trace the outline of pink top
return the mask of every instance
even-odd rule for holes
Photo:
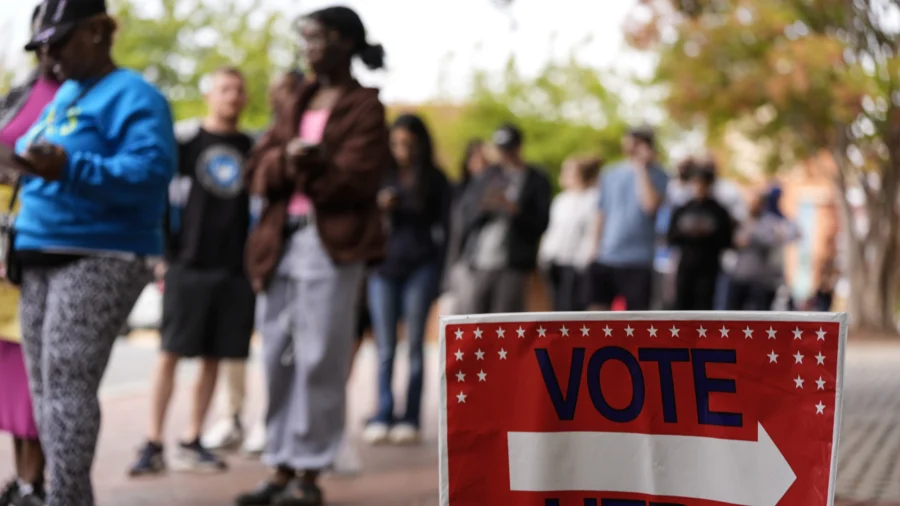
[[[38,119],[42,111],[53,99],[60,85],[41,76],[37,81],[30,92],[26,101],[22,108],[16,115],[0,132],[0,143],[9,147],[13,147],[18,139],[25,134],[28,130]]]
[[[330,115],[330,110],[326,109],[321,109],[317,110],[309,110],[304,113],[299,126],[299,138],[311,144],[317,144],[321,143],[325,127]],[[289,216],[304,216],[309,214],[312,208],[311,204],[308,198],[301,193],[297,192],[292,197],[288,207],[288,212]]]

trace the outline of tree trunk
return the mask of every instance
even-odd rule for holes
[[[891,198],[873,199],[873,193],[867,192],[866,210],[869,222],[869,230],[864,232],[856,229],[850,204],[847,199],[846,186],[839,183],[843,236],[846,243],[846,274],[850,284],[850,291],[847,308],[852,328],[874,333],[896,335],[897,327],[894,311],[894,291],[898,264],[897,257],[898,228],[896,207],[891,203],[896,201],[896,188],[879,188],[878,193]],[[882,184],[896,186],[894,182],[886,178]]]

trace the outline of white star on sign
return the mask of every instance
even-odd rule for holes
[[[521,327],[519,327],[516,332],[517,332],[517,337],[521,339],[525,337],[525,330]]]
[[[823,328],[821,328],[816,332],[817,336],[817,341],[824,341],[826,332],[821,329]]]
[[[461,371],[457,373],[456,376],[459,382],[464,382],[465,378],[465,374]]]
[[[723,324],[723,326],[720,330],[721,338],[728,338],[729,331]]]
[[[508,353],[505,349],[501,348],[498,352],[499,358],[501,360],[506,360],[507,354]]]
[[[774,350],[773,349],[769,355],[768,353],[768,357],[770,361],[769,363],[777,363],[777,359],[779,355],[774,352]]]
[[[748,327],[750,326],[747,326],[743,331],[746,340],[747,339],[752,339],[753,337],[753,330]]]
[[[794,340],[802,340],[802,332],[799,328],[795,328],[795,330],[793,330]]]
[[[546,337],[546,328],[545,330],[542,326],[537,329],[539,337],[543,338]]]
[[[612,333],[612,330],[608,325],[604,327],[603,331],[606,337],[611,337]]]
[[[707,336],[706,334],[707,330],[703,327],[702,326],[698,328],[698,333],[699,337],[704,338],[708,337]]]
[[[463,338],[463,332],[461,329],[457,329],[455,333],[457,341],[458,340],[462,340]]]
[[[486,378],[487,374],[482,370],[478,373],[479,381],[480,382],[486,382]]]
[[[457,397],[458,403],[465,403],[466,401],[466,397],[467,397],[464,393],[460,392],[456,397]]]
[[[817,365],[824,365],[824,362],[826,357],[819,352],[816,356]]]
[[[802,389],[803,387],[804,380],[798,375],[798,377],[797,378],[793,380],[797,389]]]
[[[484,360],[484,357],[485,353],[480,349],[479,349],[475,352],[477,360]]]
[[[498,328],[496,331],[498,339],[499,338],[505,338],[505,330],[501,328]]]
[[[582,336],[589,336],[589,332],[590,332],[589,328],[585,325],[580,329],[582,334]]]
[[[633,332],[634,334],[634,329],[631,328],[630,325],[626,327],[625,330],[627,337],[634,337]]]
[[[569,332],[567,328],[564,326],[562,326],[560,330],[562,336],[567,337],[569,336]]]
[[[794,356],[793,356],[796,364],[802,364],[804,356],[798,351],[797,352]]]
[[[474,333],[476,339],[481,339],[482,337],[483,332],[480,328],[476,328],[476,329],[474,332]]]
[[[824,410],[826,406],[820,401],[816,406],[815,404],[816,410],[816,414],[824,414]]]
[[[679,337],[679,334],[680,330],[676,327],[673,325],[670,331],[672,337]]]
[[[768,335],[768,339],[776,339],[776,331],[771,327],[766,331]]]
[[[463,359],[463,353],[461,350],[457,350],[459,351],[455,352],[455,356],[457,361],[462,361]]]
[[[650,337],[657,337],[657,329],[651,325],[648,330]]]
[[[825,381],[823,380],[821,376],[820,376],[818,380],[814,381],[817,385],[817,390],[824,390]]]

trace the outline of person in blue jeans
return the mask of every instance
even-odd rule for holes
[[[430,309],[437,296],[442,267],[445,260],[449,223],[451,189],[447,179],[435,163],[431,136],[422,119],[414,115],[404,115],[395,120],[390,133],[390,145],[396,164],[389,172],[379,196],[379,204],[384,213],[388,232],[387,253],[384,261],[372,269],[368,282],[368,299],[373,329],[379,356],[378,391],[378,409],[364,431],[364,439],[371,444],[387,443],[406,444],[419,441],[420,413],[423,379],[423,345],[426,323]],[[404,415],[396,418],[392,383],[398,336],[398,324],[403,319],[409,348],[410,374]]]

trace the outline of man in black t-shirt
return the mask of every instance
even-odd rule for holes
[[[216,385],[220,360],[247,360],[254,321],[254,295],[244,273],[244,250],[250,226],[250,210],[245,161],[254,141],[249,136],[239,131],[237,125],[246,102],[245,79],[237,69],[221,69],[212,75],[207,96],[208,114],[201,122],[177,125],[176,130],[180,151],[178,172],[171,182],[166,220],[167,240],[163,303],[162,348],[153,388],[149,437],[131,471],[132,477],[164,471],[162,432],[165,415],[173,389],[176,365],[181,358],[201,358],[201,365],[194,393],[190,424],[184,438],[179,444],[175,462],[180,470],[206,472],[225,471],[226,463],[200,443],[200,434]]]

